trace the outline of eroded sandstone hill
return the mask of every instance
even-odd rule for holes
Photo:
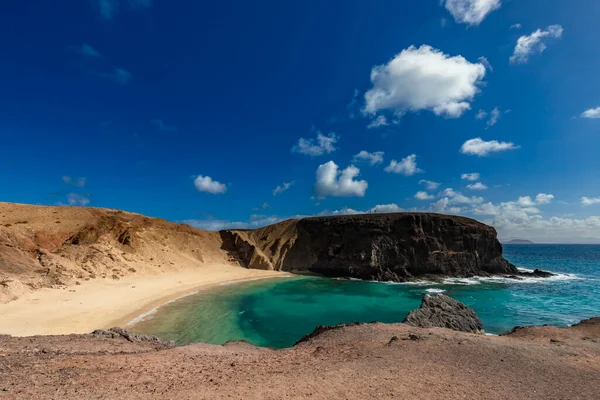
[[[154,274],[198,268],[205,264],[230,262],[227,253],[222,249],[222,242],[219,234],[132,213],[117,210],[75,207],[52,207],[5,203],[0,203],[0,301],[9,301],[27,291],[45,287],[57,287],[79,283],[92,279],[118,279],[131,274]]]
[[[393,214],[371,214],[308,218],[300,220],[290,220],[252,231],[221,231],[224,247],[247,267],[254,268],[316,273],[328,276],[394,281],[400,281],[421,276],[454,276],[458,277],[495,274],[517,275],[519,271],[502,257],[502,248],[494,228],[469,218],[427,213],[397,213]]]

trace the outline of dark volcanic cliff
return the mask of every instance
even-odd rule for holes
[[[272,269],[300,272],[309,272],[335,277],[345,277],[389,281],[401,281],[420,276],[454,276],[458,277],[495,274],[517,275],[517,268],[502,258],[502,248],[494,228],[468,218],[426,213],[399,213],[395,214],[372,214],[308,218],[300,220],[291,220],[252,231],[222,231],[223,247],[249,268]]]

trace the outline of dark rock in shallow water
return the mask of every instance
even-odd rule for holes
[[[557,275],[546,271],[545,271],[538,269],[536,269],[532,272],[521,272],[520,271],[519,276],[524,277],[545,278],[556,276]]]
[[[469,218],[427,213],[397,213],[393,214],[370,214],[309,218],[288,221],[252,231],[221,231],[224,249],[237,257],[244,266],[251,268],[270,269],[298,272],[309,272],[331,277],[351,277],[367,280],[390,281],[404,281],[423,276],[442,276],[458,277],[500,275],[519,275],[517,268],[502,257],[502,246],[498,240],[495,229]]]
[[[473,309],[455,300],[448,296],[441,294],[433,296],[426,294],[424,297],[420,308],[410,312],[404,320],[403,323],[418,327],[428,328],[437,327],[446,328],[458,331],[481,334],[485,333],[483,327],[483,323]]]

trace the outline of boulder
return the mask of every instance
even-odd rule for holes
[[[433,295],[426,294],[423,299],[420,308],[410,312],[402,323],[418,327],[427,328],[437,327],[450,329],[463,332],[481,334],[485,333],[482,322],[473,309],[448,296],[441,294]]]

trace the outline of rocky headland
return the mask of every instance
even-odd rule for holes
[[[221,231],[223,247],[243,265],[250,268],[280,270],[298,273],[312,273],[332,277],[347,277],[367,280],[390,281],[404,281],[416,278],[465,277],[499,275],[517,278],[522,276],[547,277],[553,275],[542,271],[522,272],[502,257],[502,248],[494,228],[465,217],[426,213],[396,213],[392,214],[372,214],[320,217],[292,220],[250,231]]]

